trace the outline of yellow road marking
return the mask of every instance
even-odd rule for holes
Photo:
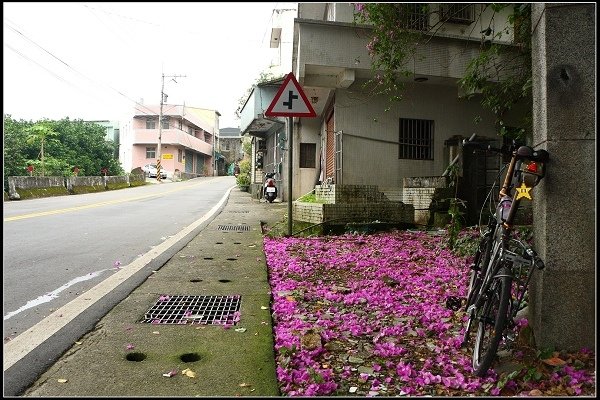
[[[20,215],[4,218],[3,222],[7,222],[50,215],[66,213],[80,210],[94,208],[126,202],[155,197],[195,187],[207,183],[206,181],[189,186],[179,188],[160,193],[128,198],[102,202],[62,209]]]

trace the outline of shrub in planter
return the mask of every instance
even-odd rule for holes
[[[241,174],[237,176],[236,181],[237,185],[241,188],[248,188],[250,185],[250,179],[249,175],[245,174]]]

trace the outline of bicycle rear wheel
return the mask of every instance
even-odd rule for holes
[[[499,270],[498,276],[492,283],[486,300],[478,313],[477,333],[473,351],[472,364],[476,376],[483,376],[487,371],[493,362],[506,325],[508,308],[511,294],[511,281],[510,274],[507,268],[504,267]]]

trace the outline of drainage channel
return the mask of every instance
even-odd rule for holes
[[[217,229],[223,231],[249,231],[251,226],[247,225],[219,225],[218,224]]]
[[[219,296],[192,296],[182,295],[176,296],[162,295],[155,303],[145,314],[143,318],[140,322],[144,323],[159,324],[193,324],[216,325],[235,325],[239,319],[239,312],[241,299],[241,295]]]

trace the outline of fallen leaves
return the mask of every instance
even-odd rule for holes
[[[186,376],[191,378],[195,378],[196,377],[196,373],[190,369],[188,368],[184,370],[181,373]]]
[[[566,361],[563,360],[557,357],[550,357],[552,358],[544,359],[542,361],[543,363],[548,365],[556,367],[557,366],[561,366],[566,364]]]
[[[595,371],[593,351],[581,352],[576,355],[549,354],[547,359],[524,357],[520,348],[511,350],[507,355],[524,366],[511,373],[491,370],[483,379],[473,375],[470,353],[461,348],[464,311],[446,308],[446,300],[450,295],[461,300],[466,294],[468,273],[467,258],[454,255],[443,246],[444,235],[433,236],[420,232],[395,231],[370,235],[352,235],[312,238],[263,238],[272,296],[272,311],[278,381],[282,395],[297,396],[343,395],[350,393],[361,396],[462,396],[569,395],[593,394],[595,390]],[[516,324],[523,329],[526,320]]]

